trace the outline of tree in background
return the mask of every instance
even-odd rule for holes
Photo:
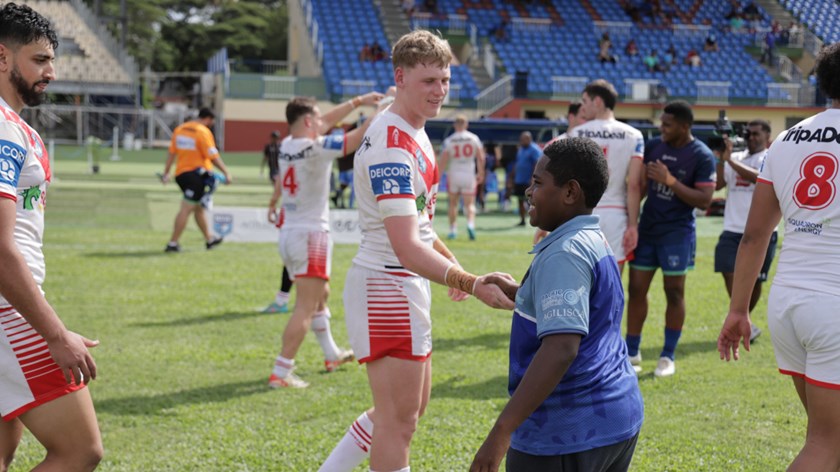
[[[287,8],[284,0],[125,0],[127,18],[126,49],[136,59],[141,70],[148,66],[155,72],[196,71],[206,70],[206,60],[222,47],[228,47],[229,58],[256,60],[285,60],[287,56]],[[120,0],[100,0],[102,15],[111,20],[120,17]],[[108,25],[115,37],[120,38],[119,21],[113,21]],[[95,0],[84,0],[93,7]]]

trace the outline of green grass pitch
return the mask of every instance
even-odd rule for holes
[[[271,301],[278,285],[281,262],[273,244],[224,244],[209,253],[192,221],[182,240],[183,254],[163,254],[180,197],[175,184],[161,186],[154,174],[162,170],[166,151],[121,151],[121,161],[102,161],[100,175],[89,174],[84,153],[76,147],[58,147],[54,169],[57,179],[47,192],[46,295],[69,328],[102,342],[94,351],[100,377],[90,385],[105,445],[104,471],[315,471],[353,420],[371,403],[364,369],[354,364],[325,375],[319,347],[310,334],[298,357],[298,373],[313,385],[303,391],[269,390],[266,384],[288,315],[262,315],[255,311]],[[764,471],[784,469],[802,446],[806,418],[789,379],[777,373],[768,330],[737,364],[718,361],[715,343],[729,301],[720,276],[713,273],[713,249],[722,224],[719,218],[699,219],[697,266],[687,279],[687,323],[677,354],[677,375],[657,380],[651,376],[662,342],[664,298],[659,274],[650,292],[650,311],[642,345],[644,371],[640,378],[646,417],[631,470],[638,471]],[[473,299],[459,304],[449,301],[442,286],[434,287],[434,366],[432,400],[413,441],[411,468],[428,472],[465,470],[506,400],[507,354],[510,313],[488,309]],[[459,221],[461,238],[449,244],[464,266],[475,274],[500,269],[521,278],[529,264],[532,229],[514,228],[517,216],[496,211],[478,216],[478,241],[466,241],[463,216]],[[272,189],[258,171],[261,155],[244,153],[223,155],[237,180],[217,193],[216,205],[266,206]],[[335,245],[331,303],[334,335],[340,345],[347,346],[341,290],[355,247]],[[28,470],[41,460],[43,449],[27,432],[11,470]],[[436,224],[439,234],[447,234],[445,197],[440,200]],[[754,321],[766,329],[766,288]]]

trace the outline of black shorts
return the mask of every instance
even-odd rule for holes
[[[575,453],[553,456],[540,456],[528,454],[511,448],[507,450],[506,468],[507,472],[529,472],[536,471],[559,472],[624,472],[628,470],[634,453],[639,433],[629,439],[615,444]]]
[[[727,231],[723,231],[716,246],[715,250],[714,271],[720,273],[734,273],[736,256],[743,234]],[[775,230],[771,236],[762,267],[759,274],[758,280],[762,282],[767,280],[769,271],[776,252],[777,240],[777,233]]]
[[[524,198],[526,193],[527,188],[531,185],[526,183],[527,184],[514,184],[514,195],[520,197]]]
[[[199,168],[194,170],[184,172],[176,176],[175,181],[181,189],[185,200],[197,204],[201,202],[203,197],[212,193],[215,189],[215,180],[212,173],[203,168]]]

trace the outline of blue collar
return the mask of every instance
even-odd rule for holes
[[[551,232],[542,240],[536,244],[529,254],[536,254],[540,252],[557,240],[572,232],[576,232],[585,228],[598,228],[600,218],[596,215],[580,215],[573,218]]]

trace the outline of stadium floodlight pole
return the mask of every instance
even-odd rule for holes
[[[110,157],[110,161],[119,161],[121,158],[118,151],[119,147],[119,127],[115,126],[113,127],[112,142],[112,154]]]

